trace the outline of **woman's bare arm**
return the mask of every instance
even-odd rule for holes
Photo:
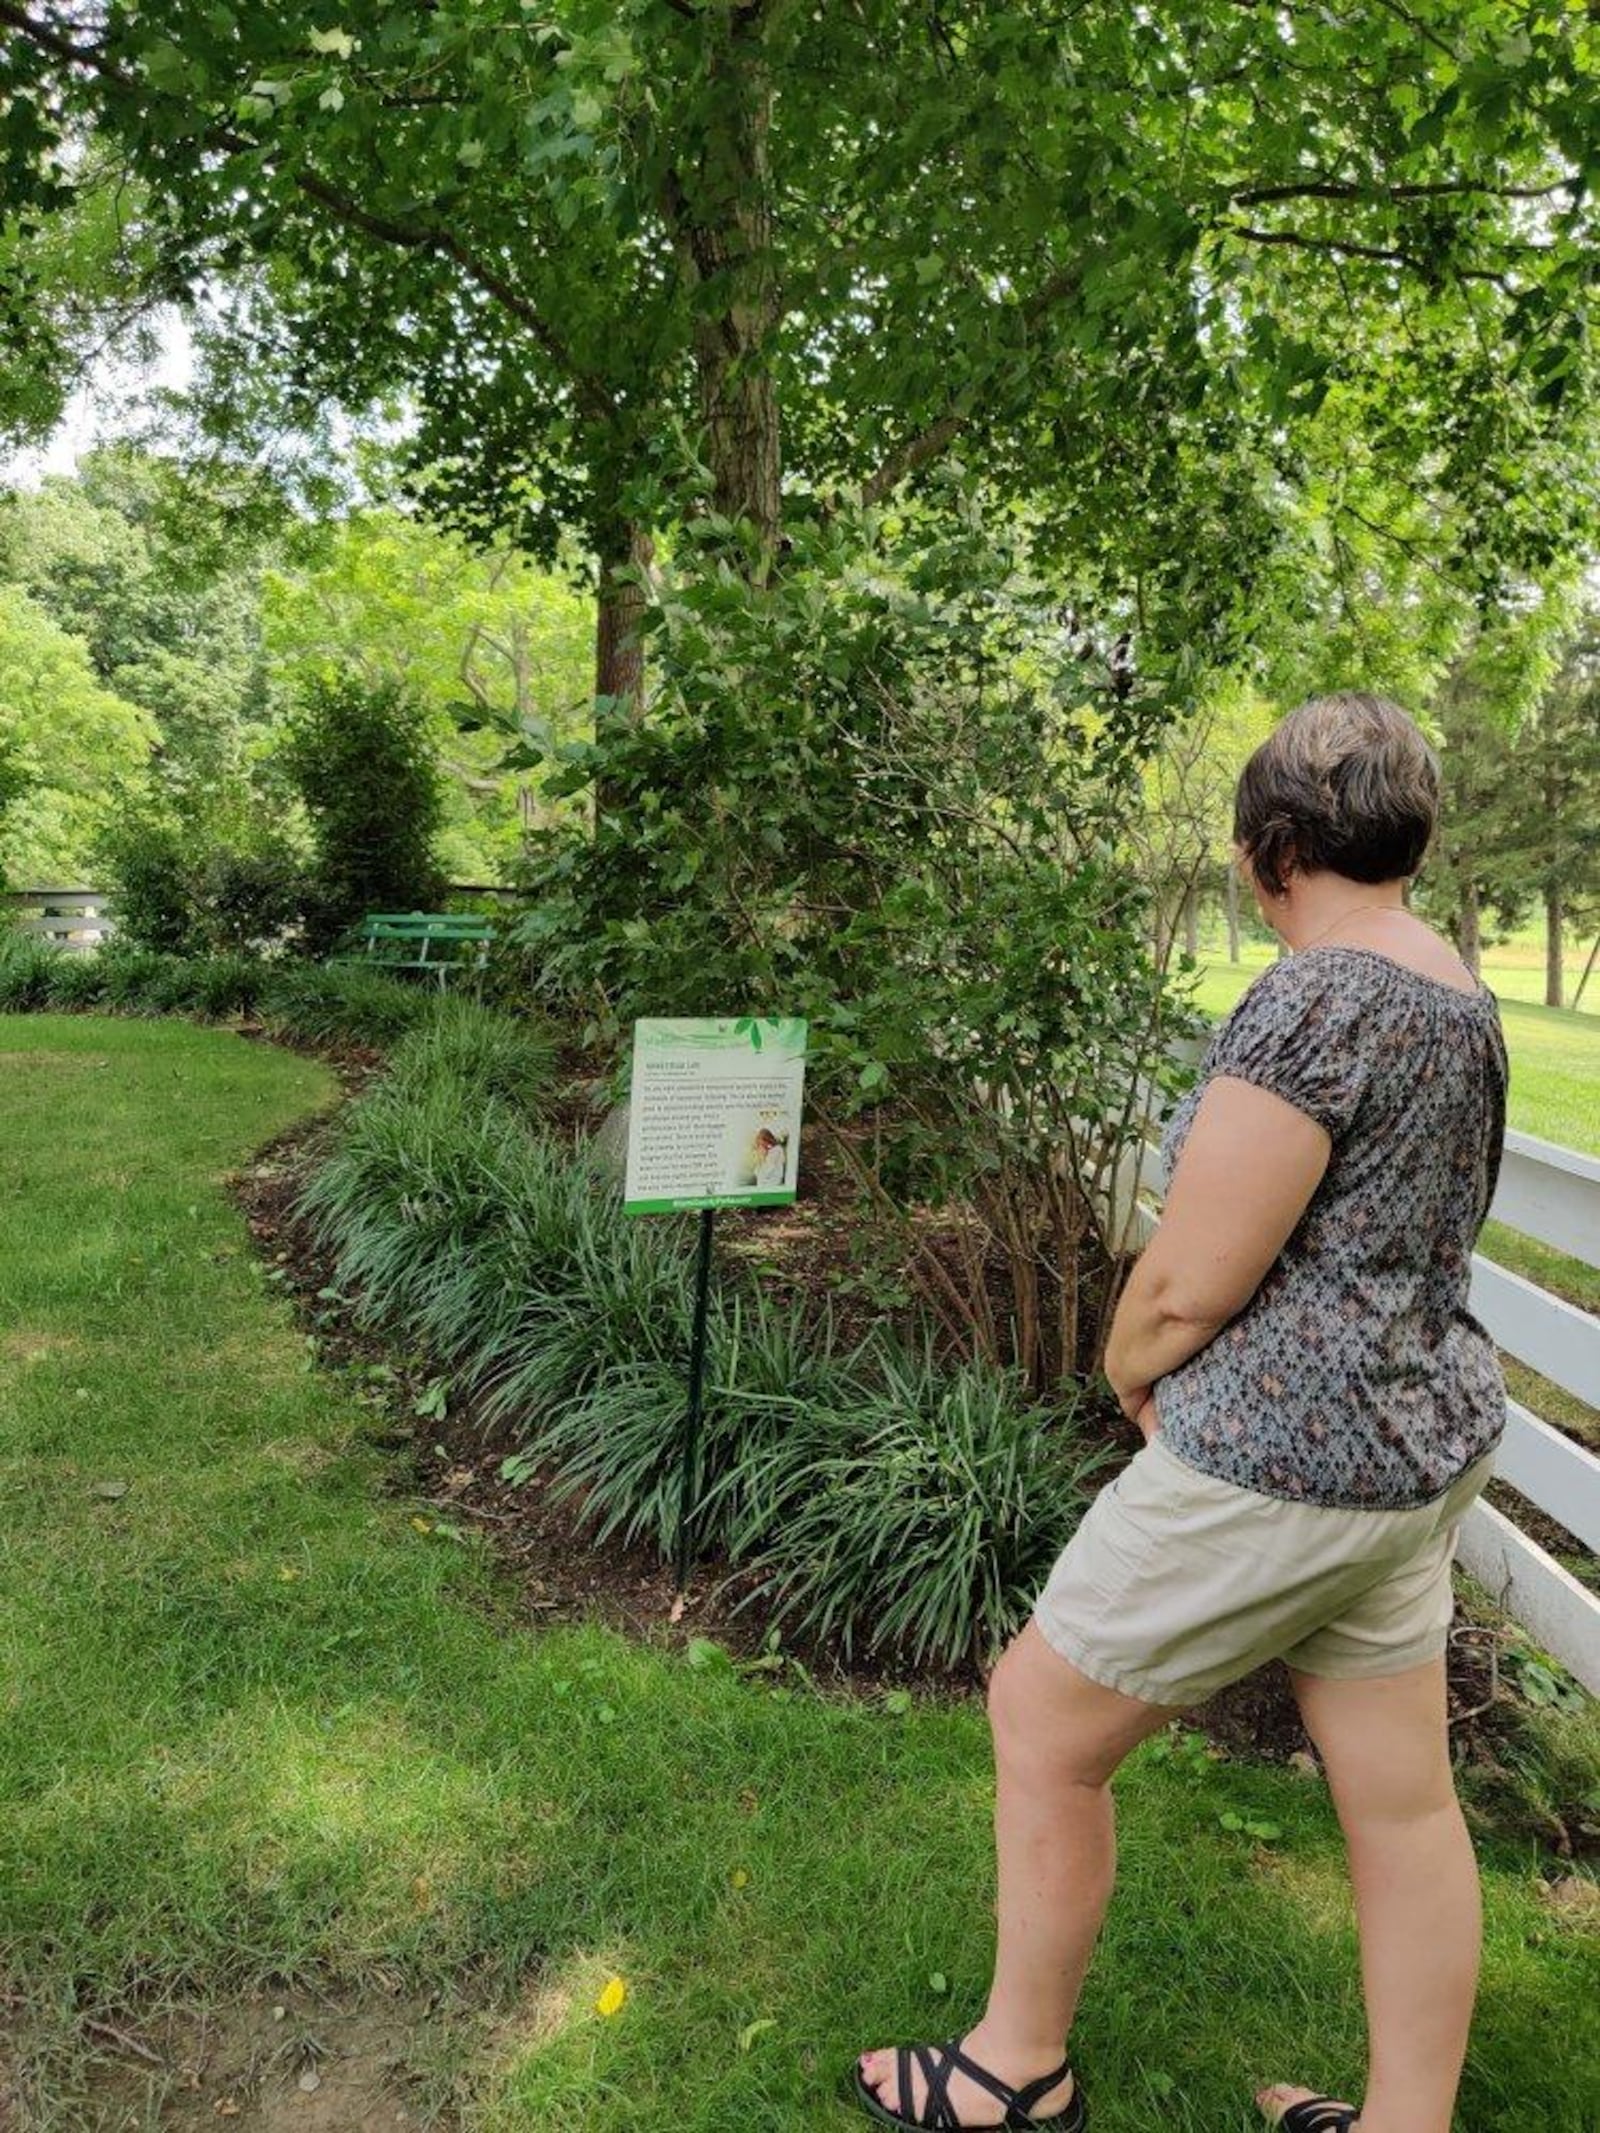
[[[1220,1074],[1207,1085],[1185,1140],[1159,1224],[1129,1279],[1115,1315],[1105,1355],[1106,1372],[1130,1419],[1137,1415],[1153,1382],[1196,1354],[1247,1304],[1305,1211],[1327,1167],[1332,1145],[1326,1130],[1287,1101],[1250,1083]]]

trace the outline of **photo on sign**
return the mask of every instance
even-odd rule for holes
[[[791,1183],[789,1160],[794,1137],[791,1119],[786,1113],[769,1107],[736,1114],[726,1124],[724,1140],[723,1191],[778,1190]]]

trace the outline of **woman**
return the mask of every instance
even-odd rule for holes
[[[1306,703],[1249,759],[1235,798],[1236,861],[1289,954],[1258,977],[1212,1039],[1198,1084],[1175,1110],[1162,1141],[1169,1188],[1161,1222],[1128,1283],[1108,1338],[1106,1374],[1147,1443],[1090,1509],[989,1685],[997,1770],[998,1958],[986,2013],[957,2044],[872,2052],[857,2063],[856,2093],[875,2117],[897,2126],[1081,2128],[1086,2114],[1063,2049],[1115,1874],[1110,1776],[1135,1744],[1229,1681],[1281,1656],[1326,1772],[1347,1844],[1360,1930],[1370,2067],[1361,2108],[1283,2084],[1256,2092],[1266,2118],[1295,2133],[1448,2133],[1476,1989],[1480,1928],[1479,1881],[1447,1754],[1445,1657],[1456,1524],[1488,1478],[1506,1409],[1496,1351],[1466,1306],[1471,1254],[1499,1174],[1507,1067],[1495,998],[1402,900],[1436,825],[1438,762],[1414,724],[1386,699],[1344,694]]]

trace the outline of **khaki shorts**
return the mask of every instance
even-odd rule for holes
[[[1459,1520],[1490,1477],[1495,1451],[1484,1453],[1443,1495],[1423,1505],[1399,1509],[1346,1509],[1304,1504],[1245,1488],[1195,1469],[1169,1449],[1158,1433],[1094,1500],[1035,1603],[1034,1620],[1047,1642],[1093,1680],[1145,1701],[1191,1706],[1274,1657],[1315,1676],[1372,1677],[1405,1670],[1443,1653],[1453,1613],[1451,1566]]]

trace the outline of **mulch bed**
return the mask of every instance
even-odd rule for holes
[[[681,1598],[670,1568],[647,1549],[594,1544],[585,1532],[580,1502],[557,1500],[538,1477],[510,1486],[499,1470],[515,1439],[488,1432],[469,1401],[454,1405],[445,1421],[417,1420],[412,1406],[431,1375],[423,1362],[409,1369],[390,1347],[326,1294],[332,1269],[292,1210],[297,1188],[330,1127],[323,1118],[300,1126],[267,1147],[231,1182],[259,1254],[273,1266],[327,1365],[385,1365],[395,1375],[363,1394],[375,1406],[371,1440],[396,1455],[392,1486],[423,1514],[484,1532],[515,1596],[514,1607],[531,1625],[596,1619],[629,1635],[674,1647],[708,1636],[746,1662],[762,1656],[769,1625],[749,1599],[752,1581],[723,1561],[701,1560]],[[764,1281],[792,1297],[837,1295],[829,1276],[848,1262],[845,1183],[820,1164],[808,1175],[806,1200],[791,1208],[747,1212],[733,1256],[751,1261]],[[1283,1666],[1274,1662],[1182,1716],[1228,1754],[1308,1770],[1316,1766]],[[1455,1757],[1498,1773],[1498,1749],[1513,1729],[1512,1693],[1495,1659],[1500,1628],[1462,1619],[1452,1640],[1447,1670]],[[903,1686],[960,1698],[982,1692],[978,1669],[913,1667],[891,1655],[856,1657],[850,1664],[786,1635],[782,1647],[822,1690],[872,1695]],[[599,1116],[596,1088],[571,1082],[557,1122],[569,1130],[592,1130]],[[881,1310],[846,1288],[833,1307],[841,1330],[865,1332]],[[335,1062],[348,1089],[363,1086],[377,1065],[371,1054]],[[1589,1848],[1558,1823],[1544,1832],[1562,1855]],[[1107,1424],[1130,1455],[1137,1444],[1129,1427]]]

